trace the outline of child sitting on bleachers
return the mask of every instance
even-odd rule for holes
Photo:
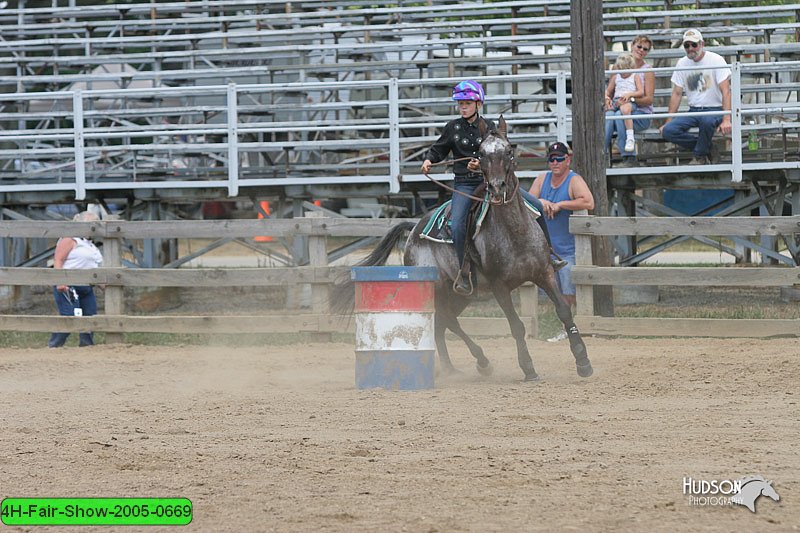
[[[621,73],[611,76],[606,92],[607,111],[619,111],[624,115],[630,115],[636,110],[635,97],[644,97],[644,86],[641,76],[636,76],[632,73]],[[626,52],[619,55],[613,68],[615,70],[628,70],[636,68],[636,63],[632,54]],[[635,139],[632,119],[624,119],[626,133],[625,152],[631,152],[635,151]],[[623,97],[628,97],[628,102],[620,104],[618,100]],[[610,145],[605,147],[610,151]]]

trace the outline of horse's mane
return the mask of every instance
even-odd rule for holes
[[[759,475],[750,475],[752,476],[747,476],[740,479],[741,486],[743,487],[747,484],[754,481],[759,481],[767,483],[769,483],[763,476]]]

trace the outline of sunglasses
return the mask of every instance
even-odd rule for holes
[[[636,47],[638,49],[640,49],[647,53],[648,51],[649,53],[650,49],[649,47],[645,47],[639,44],[637,44]]]
[[[692,42],[685,42],[684,41],[683,46],[685,49],[693,48],[697,48],[699,44],[700,43]]]
[[[548,157],[548,163],[552,163],[556,162],[560,163],[566,160],[566,156],[552,156]]]

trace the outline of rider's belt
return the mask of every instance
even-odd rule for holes
[[[464,175],[459,175],[455,176],[455,181],[468,181],[483,180],[483,174],[478,172],[471,172]]]

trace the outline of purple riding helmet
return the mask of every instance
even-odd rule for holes
[[[457,84],[453,89],[452,99],[457,101],[462,100],[468,100],[484,102],[485,95],[483,87],[477,82],[473,80],[466,80]]]

